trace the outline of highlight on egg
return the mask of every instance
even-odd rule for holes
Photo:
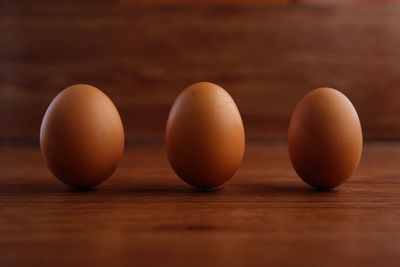
[[[234,101],[227,91],[215,84],[207,82],[200,82],[192,85],[182,91],[173,104],[168,117],[165,140],[167,156],[171,166],[178,176],[187,183],[195,187],[205,189],[218,187],[226,182],[233,176],[240,166],[245,148],[245,135],[242,120],[238,109]]]
[[[337,187],[347,180],[357,168],[361,157],[363,144],[361,124],[356,110],[350,101],[343,93],[331,88],[318,88],[308,93],[299,101],[294,110],[291,117],[288,132],[288,146],[290,158],[293,166],[295,170],[302,180],[308,184],[318,189],[327,190]]]
[[[84,84],[77,84],[67,88],[57,95],[46,110],[40,129],[40,144],[42,154],[51,172],[62,182],[72,187],[79,188],[88,188],[93,187],[103,182],[115,171],[124,151],[124,129],[119,113],[110,99],[100,90],[92,86]]]

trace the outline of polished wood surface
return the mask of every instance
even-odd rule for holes
[[[218,190],[203,192],[192,189],[177,178],[168,165],[163,147],[157,144],[128,147],[119,169],[112,178],[95,190],[86,192],[77,192],[65,186],[52,177],[41,158],[39,148],[20,146],[0,148],[0,266],[250,266],[387,266],[399,266],[400,260],[400,187],[398,182],[400,170],[400,144],[385,143],[367,144],[359,169],[347,183],[332,192],[319,192],[311,189],[296,176],[290,165],[285,144],[249,143],[242,167],[230,181]]]
[[[0,1],[0,267],[51,266],[278,266],[307,266],[396,267],[400,265],[400,142],[400,74],[400,33],[399,29],[400,5],[358,5],[378,2],[374,0],[342,1],[316,0],[209,0],[197,3],[193,0],[141,1],[126,0],[76,1],[6,1]],[[41,119],[51,100],[64,88],[75,83],[93,84],[108,94],[120,111],[127,135],[127,149],[120,166],[110,180],[93,191],[75,191],[58,182],[49,172],[40,154],[38,138]],[[162,142],[167,115],[174,99],[183,88],[196,81],[210,81],[220,84],[233,96],[241,112],[246,129],[247,145],[243,166],[229,182],[217,190],[206,192],[196,190],[181,182],[169,167]],[[341,90],[351,99],[359,113],[366,142],[360,167],[351,179],[337,190],[322,192],[311,189],[297,177],[290,164],[285,141],[290,114],[296,102],[308,91],[319,86],[330,86]],[[379,2],[395,4],[397,0]]]
[[[163,138],[167,115],[174,100],[182,89],[194,82],[209,81],[217,83],[228,90],[234,98],[242,114],[248,139],[284,140],[286,136],[290,114],[296,102],[309,90],[322,86],[334,87],[345,93],[352,101],[360,114],[365,140],[400,139],[400,77],[398,73],[400,66],[400,33],[398,29],[400,10],[399,6],[316,7],[226,6],[218,7],[180,6],[180,5],[144,7],[127,4],[123,5],[108,4],[82,5],[73,2],[69,4],[45,4],[5,5],[0,8],[0,143],[25,141],[37,144],[37,138],[42,117],[51,100],[64,88],[75,83],[90,83],[105,91],[112,99],[120,110],[128,138],[134,140]]]

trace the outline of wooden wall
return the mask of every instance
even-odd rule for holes
[[[129,140],[162,139],[166,120],[170,106],[181,90],[190,84],[199,81],[210,81],[221,85],[233,96],[242,114],[248,139],[267,140],[285,140],[291,110],[301,96],[311,89],[322,86],[331,86],[344,92],[353,102],[360,115],[366,140],[398,140],[400,136],[400,5],[356,5],[352,6],[332,5],[313,5],[314,0],[301,0],[289,2],[296,5],[221,5],[139,5],[127,0],[125,4],[101,3],[81,5],[76,2],[50,4],[4,4],[0,6],[0,143],[23,141],[37,143],[41,119],[52,98],[65,87],[75,83],[90,83],[105,91],[114,101],[121,113]],[[273,4],[286,1],[272,0]],[[333,1],[321,0],[319,4]],[[357,2],[377,2],[361,0]]]

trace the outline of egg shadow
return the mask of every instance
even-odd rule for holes
[[[118,183],[106,183],[99,186],[98,191],[103,193],[116,194],[121,194],[149,196],[152,195],[157,196],[176,195],[174,196],[185,195],[209,195],[218,194],[225,189],[221,187],[206,189],[197,188],[182,182],[176,181],[177,182],[169,181],[166,183],[151,183],[147,182],[143,183],[144,179],[139,179],[140,182],[136,183],[128,183],[128,184],[120,182]],[[128,177],[124,177],[123,180],[128,180]],[[164,180],[160,178],[159,180]]]
[[[0,195],[4,196],[11,195],[52,195],[76,193],[80,193],[81,194],[86,193],[90,193],[95,191],[95,189],[76,189],[60,183],[49,182],[47,183],[39,182],[41,183],[2,183],[0,186]]]
[[[287,183],[289,182],[281,183],[273,183],[268,183],[237,184],[234,186],[240,186],[242,193],[249,195],[268,196],[273,196],[282,195],[291,196],[320,195],[335,195],[339,193],[337,189],[323,190],[317,189],[308,185],[299,183]]]
[[[336,189],[326,190],[319,190],[300,182],[286,180],[282,181],[278,178],[265,178],[265,183],[228,183],[215,188],[205,189],[197,188],[178,181],[169,181],[166,183],[157,182],[159,183],[142,182],[146,179],[139,179],[140,183],[136,183],[132,182],[126,183],[129,177],[123,177],[123,181],[118,182],[108,181],[95,187],[85,188],[74,188],[59,182],[53,182],[49,176],[49,181],[37,183],[0,183],[0,195],[54,195],[97,195],[101,196],[108,195],[117,195],[121,196],[125,195],[138,196],[192,196],[196,195],[209,196],[220,196],[223,194],[231,195],[232,194],[241,194],[244,196],[280,196],[285,195],[290,196],[321,195],[336,195],[341,191]]]

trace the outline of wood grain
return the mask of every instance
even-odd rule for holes
[[[119,168],[112,178],[94,191],[82,192],[73,191],[56,181],[49,173],[42,159],[38,147],[0,147],[0,260],[0,266],[189,266],[383,266],[399,266],[400,260],[400,187],[398,181],[400,169],[400,144],[369,144],[365,149],[360,168],[346,184],[331,192],[320,192],[312,190],[297,178],[290,165],[285,144],[265,144],[253,143],[248,146],[242,167],[232,179],[220,189],[209,192],[196,191],[179,180],[169,167],[162,147],[158,145],[129,147]]]
[[[400,138],[400,95],[398,70],[400,66],[400,31],[398,31],[400,8],[391,6],[374,8],[366,7],[343,8],[337,7],[294,7],[290,8],[246,7],[142,7],[131,5],[94,4],[5,5],[0,8],[0,142],[31,140],[36,144],[42,115],[53,97],[64,88],[75,83],[90,83],[105,91],[113,100],[121,112],[128,139],[134,140],[163,138],[166,119],[171,105],[178,93],[189,84],[199,81],[215,82],[227,89],[235,99],[244,119],[247,137],[251,139],[281,140],[286,138],[287,126],[293,106],[307,91],[320,86],[329,86],[341,90],[352,100],[360,115],[365,138],[369,140],[396,139]]]
[[[399,0],[295,0],[296,4],[301,5],[325,5],[338,6],[342,5],[346,6],[351,5],[387,5],[387,4],[391,5],[395,4],[399,4],[400,2]]]

